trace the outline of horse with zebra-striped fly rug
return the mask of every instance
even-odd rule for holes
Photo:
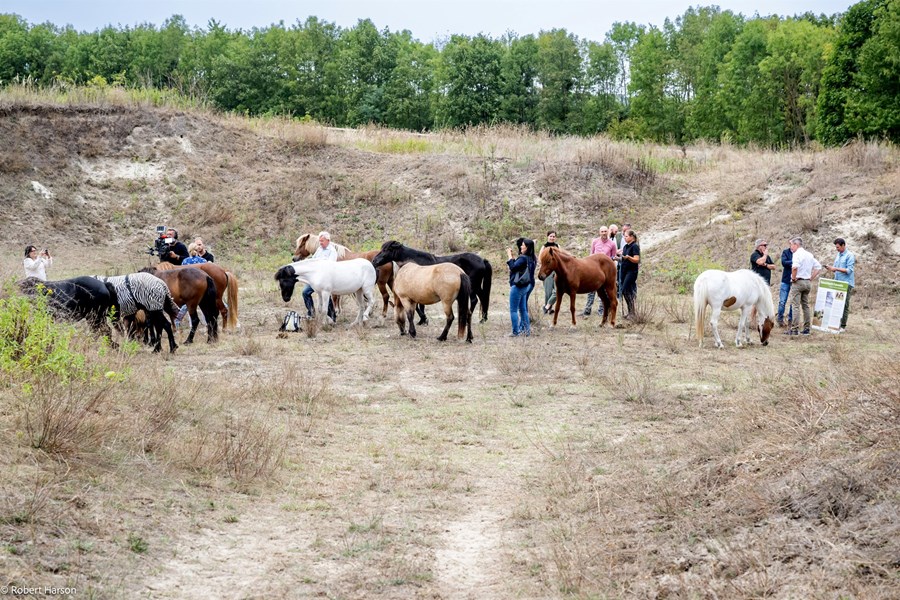
[[[166,332],[168,336],[170,352],[174,352],[177,348],[170,322],[165,318],[167,314],[173,321],[177,316],[178,308],[167,285],[160,279],[148,273],[135,273],[126,275],[109,277],[93,276],[98,280],[110,284],[115,292],[115,313],[112,321],[117,322],[122,319],[126,333],[131,338],[135,332],[138,311],[143,311],[150,329],[154,352],[160,352],[162,331]]]

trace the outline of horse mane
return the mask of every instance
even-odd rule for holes
[[[764,317],[775,318],[775,309],[771,291],[763,278],[754,272],[750,271],[756,277],[756,281],[759,291],[759,297],[757,301],[757,308]]]

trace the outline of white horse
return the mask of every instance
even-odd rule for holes
[[[750,344],[749,325],[751,309],[755,306],[758,314],[758,328],[762,345],[767,345],[770,333],[774,325],[775,311],[770,289],[759,275],[748,269],[743,269],[732,272],[726,272],[718,270],[708,270],[700,274],[694,285],[694,310],[699,346],[703,345],[705,314],[707,305],[712,307],[710,322],[716,345],[719,349],[724,347],[718,332],[718,319],[722,309],[731,310],[740,309],[741,313],[735,340],[736,346],[740,347],[742,331],[746,343]]]
[[[371,262],[365,259],[353,259],[337,262],[326,260],[307,260],[295,262],[280,268],[274,277],[279,283],[283,300],[287,302],[291,299],[296,282],[308,283],[317,293],[316,317],[322,319],[327,313],[328,302],[332,294],[338,295],[351,294],[355,296],[359,307],[357,318],[352,324],[363,323],[368,320],[374,301],[373,291],[376,281],[376,271]]]

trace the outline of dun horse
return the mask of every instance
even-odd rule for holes
[[[386,316],[390,301],[388,290],[393,290],[394,272],[392,263],[387,263],[377,269],[377,277],[376,282],[383,300],[382,318]],[[313,254],[319,246],[318,239],[314,234],[307,233],[297,238],[292,258],[295,262],[305,259]],[[332,242],[337,251],[338,261],[362,258],[371,261],[380,250],[374,250],[366,252],[354,252],[348,248],[339,244]],[[335,310],[340,311],[340,304],[339,297],[334,297]]]
[[[716,347],[725,348],[718,333],[718,320],[721,310],[740,310],[741,312],[734,345],[740,348],[742,335],[746,343],[750,344],[749,325],[751,309],[755,306],[759,317],[758,329],[762,346],[767,345],[769,336],[774,325],[775,311],[770,289],[761,277],[749,269],[744,269],[732,272],[725,272],[718,270],[708,270],[700,274],[694,284],[694,305],[696,329],[700,348],[703,343],[706,306],[712,306],[710,322]]]
[[[469,303],[472,292],[470,279],[462,269],[454,264],[444,263],[423,266],[417,264],[410,258],[405,259],[398,256],[396,242],[386,242],[372,262],[376,267],[391,262],[397,262],[400,267],[394,277],[395,309],[396,319],[401,335],[405,335],[407,321],[410,337],[416,338],[415,315],[416,304],[427,305],[441,302],[443,307],[446,319],[445,327],[437,339],[445,342],[449,330],[454,320],[453,301],[456,300],[459,314],[458,339],[462,339],[465,332],[467,342],[472,343],[471,315]]]
[[[216,305],[222,318],[222,325],[223,329],[238,327],[238,295],[239,287],[237,278],[233,273],[211,262],[177,266],[167,262],[161,262],[154,267],[161,271],[177,269],[199,268],[213,279],[216,290]],[[227,296],[227,306],[223,300]]]
[[[443,256],[438,256],[422,251],[406,247],[395,240],[384,243],[380,252],[389,252],[392,261],[399,263],[404,262],[411,262],[421,265],[432,265],[446,263],[454,264],[462,269],[470,279],[471,289],[471,304],[468,310],[473,313],[477,303],[481,301],[481,322],[487,321],[492,279],[492,267],[489,261],[473,253],[469,252]],[[423,310],[420,314],[420,324],[428,323]]]
[[[198,306],[203,314],[207,324],[207,343],[218,341],[218,312],[216,304],[217,291],[213,279],[208,275],[198,269],[184,269],[160,270],[149,267],[141,270],[157,277],[166,283],[176,303],[180,306],[187,305],[191,321],[190,332],[184,343],[192,344],[199,322],[197,311]]]
[[[617,308],[616,279],[616,267],[614,262],[605,254],[596,254],[583,258],[578,258],[567,252],[555,247],[546,247],[541,250],[539,257],[540,268],[538,278],[542,281],[552,272],[556,273],[557,298],[554,311],[553,326],[557,324],[563,294],[569,294],[572,326],[576,326],[575,313],[575,300],[577,294],[597,292],[603,304],[604,312],[601,327],[608,321],[614,328]]]

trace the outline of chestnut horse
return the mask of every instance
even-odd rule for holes
[[[459,315],[458,338],[462,339],[465,332],[467,342],[472,343],[471,312],[469,305],[472,292],[470,279],[460,267],[450,263],[421,266],[409,260],[396,260],[389,246],[387,242],[371,262],[376,267],[396,261],[400,267],[394,276],[395,311],[396,319],[401,335],[405,335],[407,321],[410,338],[416,338],[415,317],[416,305],[424,305],[442,303],[446,319],[445,327],[437,340],[446,341],[448,332],[454,320],[453,301],[457,301]]]
[[[382,319],[386,316],[390,301],[388,289],[393,290],[394,273],[392,263],[387,263],[376,269],[377,277],[376,283],[383,299]],[[318,239],[314,234],[307,233],[297,238],[293,255],[293,262],[302,260],[312,255],[319,246]],[[344,246],[331,242],[336,247],[338,261],[348,260],[358,258],[363,258],[370,261],[378,254],[379,250],[374,250],[366,252],[354,252]],[[334,296],[335,310],[339,312],[340,306],[339,296]]]
[[[557,247],[544,247],[539,254],[540,269],[538,277],[542,282],[551,272],[556,272],[556,281],[557,295],[552,326],[556,325],[562,302],[562,294],[570,295],[570,306],[572,326],[576,325],[575,314],[575,300],[577,294],[597,292],[603,304],[604,312],[601,327],[608,321],[614,328],[617,308],[616,279],[616,266],[613,260],[604,254],[596,254],[583,258],[579,258]]]
[[[193,264],[189,265],[176,265],[166,262],[160,262],[154,267],[161,271],[176,269],[199,268],[214,280],[216,295],[216,305],[222,317],[222,329],[236,328],[238,324],[238,281],[233,273],[211,262]],[[222,301],[227,292],[227,305]]]
[[[189,334],[183,344],[192,344],[199,322],[197,311],[198,306],[203,313],[207,326],[207,343],[218,341],[218,314],[216,301],[217,291],[213,280],[210,276],[198,269],[159,270],[153,267],[149,267],[141,270],[157,277],[166,283],[176,303],[180,306],[188,305],[188,313],[191,318],[191,326]]]

